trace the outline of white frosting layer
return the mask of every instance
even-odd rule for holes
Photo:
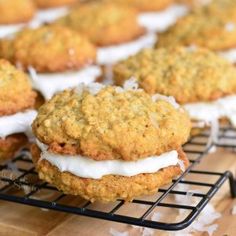
[[[185,15],[188,11],[188,9],[185,5],[175,4],[162,11],[158,12],[155,12],[141,13],[138,18],[139,24],[144,27],[148,29],[148,31],[153,32],[162,32],[166,30],[172,25],[181,17]]]
[[[234,126],[236,126],[236,95],[231,95],[233,96],[228,96],[217,100],[213,102],[205,103],[204,102],[200,103],[196,103],[188,104],[184,105],[184,107],[189,113],[191,118],[194,119],[204,121],[207,123],[209,123],[215,120],[218,120],[219,118],[226,117],[231,121]]]
[[[47,151],[47,146],[41,143],[37,139],[37,144],[42,151],[40,161],[44,159],[51,163],[51,164],[55,166],[62,172],[69,172],[75,175],[80,177],[85,178],[99,179],[106,175],[113,175],[128,176],[128,177],[136,175],[143,173],[154,173],[158,171],[163,168],[176,165],[179,163],[178,154],[176,150],[158,156],[154,156],[143,159],[136,161],[107,160],[105,161],[96,161],[89,158],[78,155],[77,156],[73,156],[54,154]]]
[[[123,44],[115,45],[114,46],[104,47],[98,48],[97,55],[97,63],[101,65],[106,65],[113,64],[121,60],[127,59],[128,57],[133,55],[137,53],[141,50],[145,48],[149,48],[153,46],[155,43],[157,39],[157,37],[154,33],[150,33],[150,34],[145,35],[134,41]]]
[[[13,24],[11,25],[0,25],[0,38],[4,38],[10,35],[14,34],[19,31],[24,27],[24,24]]]
[[[97,77],[101,76],[101,71],[100,67],[96,66],[89,66],[86,68],[82,69],[78,71],[61,73],[43,74],[36,74],[36,72],[31,66],[29,69],[32,85],[36,90],[40,91],[44,98],[48,100],[49,99],[56,93],[60,91],[62,91],[68,88],[74,87],[81,83],[87,84],[95,81]]]
[[[20,112],[13,115],[5,116],[0,117],[0,138],[4,138],[8,136],[9,135],[19,133],[24,133],[28,135],[29,134],[30,136],[31,130],[31,125],[33,121],[36,117],[37,113],[35,110],[28,110],[24,112]]]
[[[235,48],[225,51],[219,53],[219,55],[223,57],[232,63],[236,63],[236,48]]]
[[[5,38],[5,37],[13,35],[21,30],[23,27],[36,28],[46,23],[50,23],[59,18],[66,15],[69,11],[69,8],[67,7],[57,7],[59,8],[54,8],[43,10],[39,10],[34,18],[28,23],[14,24],[4,25],[0,25],[0,38]]]
[[[40,22],[43,23],[50,23],[61,17],[65,16],[69,11],[69,7],[59,7],[55,8],[51,8],[38,11],[36,15],[35,20]]]

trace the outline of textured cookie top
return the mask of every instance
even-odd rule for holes
[[[16,64],[20,64],[26,71],[29,66],[34,67],[39,72],[54,72],[78,69],[92,63],[96,57],[96,48],[83,37],[73,30],[58,26],[43,26],[36,29],[26,29],[16,35],[14,39],[7,42],[3,40],[0,42],[1,56],[10,60]]]
[[[132,8],[125,7],[116,5],[111,3],[109,4],[92,2],[78,5],[74,10],[66,16],[56,21],[56,24],[63,25],[67,26],[75,30],[84,35],[94,43],[99,46],[103,46],[122,43],[135,39],[144,33],[144,29],[138,24],[137,19],[137,12]]]
[[[32,91],[31,85],[28,78],[26,74],[18,70],[7,61],[1,59],[0,62],[0,116],[6,115],[10,115],[23,110],[33,107],[35,101],[36,93]]]
[[[183,110],[157,96],[152,98],[142,90],[136,90],[128,89],[126,84],[126,91],[120,87],[105,86],[97,84],[92,84],[87,87],[81,86],[73,90],[68,90],[58,94],[39,109],[39,113],[36,119],[33,123],[33,129],[34,133],[39,140],[49,146],[49,150],[54,153],[68,154],[73,155],[80,154],[96,160],[118,159],[129,160],[135,160],[153,155],[158,155],[171,150],[176,150],[187,140],[190,130],[190,122],[189,118]]]
[[[1,0],[0,3],[0,24],[9,24],[22,23],[27,22],[32,19],[35,13],[35,9],[36,10],[33,2],[31,1],[33,0]]]
[[[78,2],[78,0],[34,0],[34,1],[39,8],[49,8],[63,6],[72,4]]]
[[[178,48],[170,48],[150,49],[144,50],[138,54],[129,58],[128,59],[117,64],[114,68],[114,78],[117,84],[121,84],[132,76],[137,79],[141,87],[151,94],[158,93],[170,96],[174,96],[177,101],[182,104],[193,102],[206,101],[210,101],[229,94],[236,93],[236,70],[229,62],[206,49],[176,47]]]
[[[174,45],[196,45],[208,48],[212,50],[224,50],[236,47],[236,1],[228,0],[216,0],[210,4],[195,10],[188,15],[182,18],[173,26],[169,28],[166,32],[161,35],[157,44],[157,47],[164,47]]]
[[[120,4],[126,6],[131,6],[135,8],[140,11],[158,11],[163,9],[170,5],[172,2],[173,4],[173,0],[151,0],[153,1],[147,0],[104,0],[107,2],[112,2],[118,4]]]

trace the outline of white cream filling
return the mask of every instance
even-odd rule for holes
[[[235,48],[225,51],[220,52],[219,55],[223,57],[232,63],[236,63],[236,48]]]
[[[39,74],[37,74],[35,70],[31,67],[30,66],[29,71],[33,88],[41,92],[42,96],[43,95],[46,100],[50,99],[54,94],[60,91],[62,91],[68,88],[74,87],[81,83],[88,84],[95,81],[97,77],[101,76],[101,71],[100,67],[96,66],[89,66],[85,68],[78,71],[67,72],[63,73]]]
[[[187,6],[179,4],[175,4],[171,6],[164,10],[159,12],[155,12],[141,13],[138,18],[139,24],[144,27],[147,28],[148,31],[153,32],[162,32],[166,30],[172,25],[181,17],[187,14],[188,10]]]
[[[157,40],[157,36],[153,33],[149,33],[149,34],[143,36],[134,41],[122,44],[106,47],[104,47],[98,48],[97,55],[97,63],[101,65],[107,65],[114,64],[121,60],[127,59],[130,56],[134,55],[144,48],[148,48],[153,47]]]
[[[154,173],[160,170],[160,169],[179,164],[178,152],[174,150],[163,154],[159,156],[153,156],[143,159],[136,161],[107,160],[105,161],[96,161],[92,159],[78,155],[74,156],[54,154],[47,151],[48,147],[37,140],[37,144],[42,151],[40,160],[46,160],[58,168],[60,172],[68,172],[73,174],[79,177],[85,178],[100,179],[104,176],[109,175],[117,175],[130,177],[143,173]]]
[[[26,24],[11,24],[9,25],[0,25],[0,38],[4,38],[10,35],[14,34],[22,29],[25,25]]]
[[[206,102],[188,104],[184,105],[184,107],[188,112],[189,113],[191,118],[194,119],[204,121],[207,123],[213,123],[211,122],[217,120],[220,118],[225,117],[229,119],[234,126],[236,126],[236,95],[231,95],[233,96],[229,96],[222,98],[221,98],[213,102],[206,103]]]
[[[36,117],[37,113],[35,110],[28,110],[24,112],[19,112],[15,114],[7,116],[4,116],[0,117],[0,138],[4,138],[8,136],[9,135],[19,133],[24,133],[27,135],[31,135],[31,125],[33,121]]]
[[[14,38],[14,36],[17,32],[21,31],[24,27],[35,28],[40,27],[38,26],[42,25],[42,22],[40,22],[36,19],[34,18],[33,20],[27,23],[12,24],[6,25],[0,25],[0,39],[3,38]]]
[[[36,28],[46,23],[50,23],[61,17],[65,16],[69,11],[69,7],[57,7],[59,8],[54,8],[43,10],[39,10],[36,15],[30,22],[26,23],[14,24],[4,25],[0,25],[0,38],[4,38],[13,35],[21,30],[22,30],[23,27]]]
[[[55,7],[57,8],[52,8],[41,10],[38,11],[35,17],[35,21],[37,21],[41,23],[50,23],[61,17],[62,17],[68,14],[69,10],[69,7]]]

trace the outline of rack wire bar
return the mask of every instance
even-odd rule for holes
[[[219,141],[215,142],[215,146],[220,147],[227,148],[231,148],[235,150],[236,148],[236,129],[229,125],[228,126],[222,127],[221,126],[220,132],[218,136],[218,140]]]
[[[190,139],[188,143],[184,146],[184,150],[187,154],[190,160],[190,165],[186,171],[168,186],[160,189],[153,198],[147,197],[135,199],[130,203],[126,203],[122,200],[118,200],[113,204],[109,210],[102,210],[93,203],[86,201],[79,205],[71,205],[62,201],[68,196],[59,191],[54,187],[45,182],[39,180],[36,173],[30,158],[29,154],[25,151],[20,155],[8,163],[0,165],[0,199],[2,200],[63,212],[117,222],[163,230],[173,231],[183,229],[190,225],[202,211],[206,205],[228,179],[232,198],[236,196],[236,183],[232,173],[228,171],[221,173],[194,169],[198,163],[207,155],[214,144],[209,145],[207,135],[199,134]],[[176,222],[165,222],[152,220],[152,214],[159,211],[160,207],[166,210],[174,210],[178,211],[183,210],[187,212],[183,219]],[[122,212],[122,209],[127,208],[127,204],[131,205],[134,210],[137,205],[143,210],[139,216],[135,215],[131,216]],[[187,196],[198,199],[196,204],[184,204],[176,201],[176,197],[185,197]],[[46,192],[50,197],[40,196],[41,192]],[[203,178],[212,180],[210,182],[205,182]],[[191,194],[189,195],[189,186],[191,186]],[[195,178],[188,179],[194,174]],[[76,199],[80,197],[73,197]],[[199,187],[201,191],[198,191]]]

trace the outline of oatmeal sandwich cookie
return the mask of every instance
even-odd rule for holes
[[[36,13],[36,8],[32,0],[2,0],[0,3],[0,38],[3,38],[13,34],[19,31],[28,23],[33,19]]]
[[[130,7],[117,5],[111,2],[109,3],[99,2],[91,1],[93,2],[81,3],[76,7],[66,16],[60,19],[55,22],[56,25],[63,25],[73,29],[87,37],[92,42],[99,47],[97,60],[98,64],[112,64],[121,59],[134,54],[142,48],[154,45],[156,38],[155,34],[146,34],[145,29],[138,24],[138,13],[134,8]]]
[[[38,11],[36,16],[36,20],[42,23],[46,23],[47,24],[53,22],[59,18],[64,16],[68,14],[73,6],[76,2],[79,2],[79,0],[34,0],[35,3],[38,8]]]
[[[6,61],[1,59],[0,62],[0,159],[6,159],[14,156],[17,151],[25,145],[27,144],[28,140],[25,134],[29,134],[30,130],[30,126],[32,122],[36,115],[36,111],[33,109],[35,101],[36,93],[32,89],[29,80],[26,75],[22,72],[15,69],[10,63]]]
[[[138,12],[138,23],[150,32],[162,32],[166,30],[177,21],[177,19],[185,15],[188,11],[188,7],[184,4],[180,3],[176,3],[176,1],[172,0],[156,0],[152,1],[142,0],[103,0],[108,3],[108,2],[122,6],[131,7],[135,8]]]
[[[119,198],[130,201],[136,196],[154,193],[161,186],[168,183],[188,166],[188,161],[180,146],[187,141],[190,130],[190,121],[188,116],[176,103],[167,101],[161,96],[152,97],[141,89],[137,89],[137,85],[129,81],[124,87],[106,86],[99,84],[81,85],[75,89],[67,90],[56,95],[39,109],[39,113],[32,126],[38,142],[32,148],[33,159],[41,179],[45,180],[54,185],[59,189],[68,194],[79,195],[88,200],[114,201]]]
[[[236,63],[236,5],[236,1],[232,0],[216,0],[202,7],[200,7],[194,10],[189,14],[182,18],[178,20],[176,24],[170,28],[165,32],[159,36],[159,40],[157,44],[157,48],[177,45],[188,46],[194,45],[207,48],[211,50],[215,51],[230,61]]]
[[[119,63],[114,68],[114,79],[118,85],[122,84],[132,76],[136,78],[140,86],[150,94],[159,93],[168,96],[172,96],[189,112],[192,119],[203,121],[207,123],[226,117],[236,126],[236,112],[235,108],[236,96],[236,68],[226,60],[220,57],[214,53],[206,49],[188,47],[164,48],[144,50],[135,56]]]
[[[34,88],[40,92],[48,100],[53,94],[66,88],[76,86],[78,83],[83,82],[88,83],[94,81],[100,74],[100,67],[93,65],[96,59],[96,48],[87,39],[70,29],[60,26],[43,26],[36,29],[26,29],[19,33],[12,39],[1,40],[0,45],[1,50],[0,55],[5,58],[11,60],[14,64],[19,65],[25,70],[29,70]]]

